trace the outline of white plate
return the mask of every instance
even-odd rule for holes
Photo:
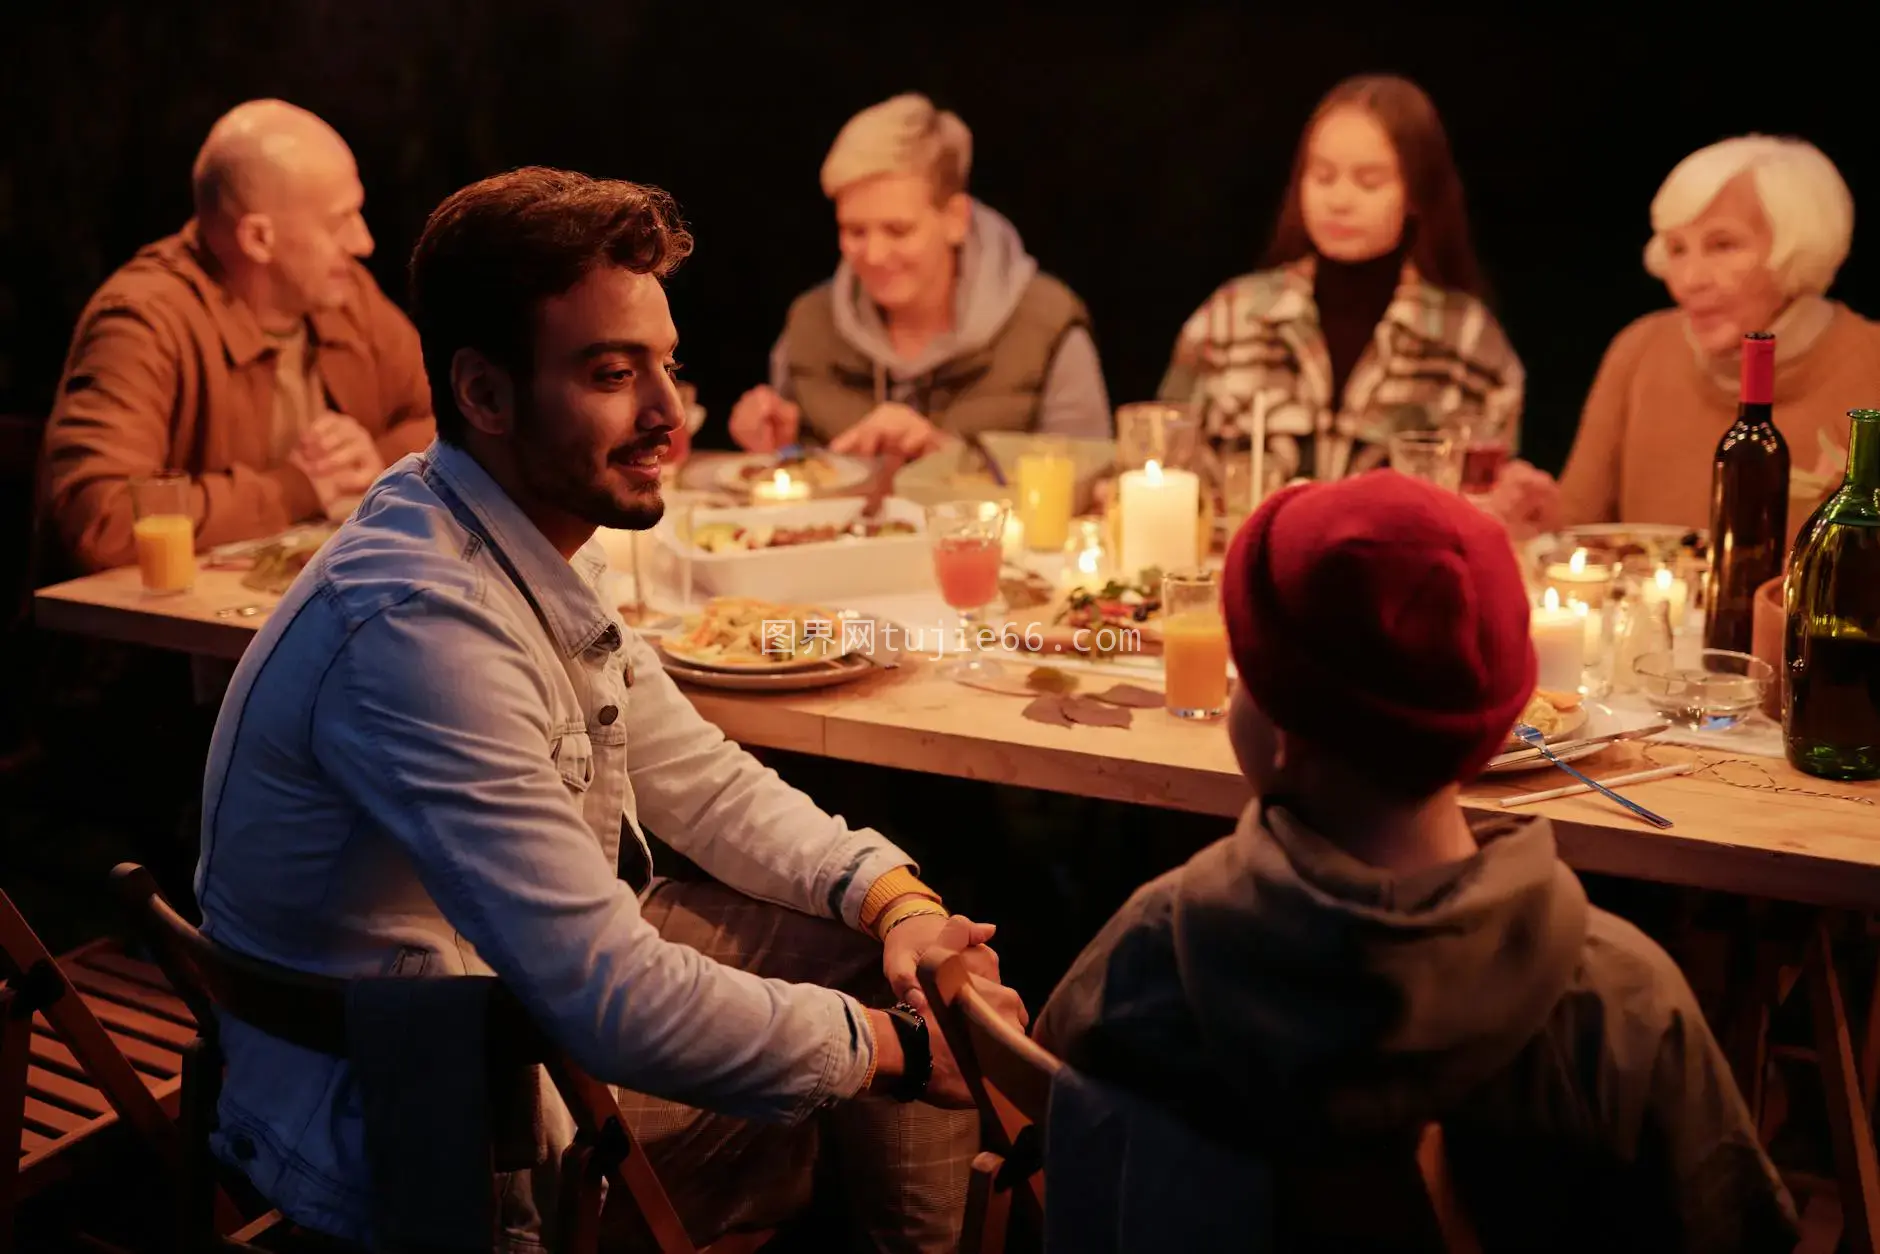
[[[872,471],[869,463],[852,457],[816,450],[809,453],[812,459],[825,463],[829,472],[828,481],[819,483],[812,482],[812,492],[823,494],[848,490],[861,486],[869,480]],[[764,467],[766,477],[776,463],[775,454],[745,454],[727,459],[716,471],[715,479],[718,486],[734,492],[747,493],[753,480],[744,476],[745,469],[755,466]]]
[[[1586,718],[1583,724],[1571,732],[1563,732],[1549,738],[1550,743],[1593,737],[1648,726],[1663,720],[1630,710],[1617,710],[1601,702],[1587,701],[1580,707]],[[1554,764],[1537,755],[1530,759],[1484,769],[1484,775],[1524,772],[1552,768]],[[1609,742],[1567,750],[1557,755],[1562,762],[1574,762],[1608,748]],[[1516,743],[1501,753],[1517,752],[1524,747]]]
[[[877,668],[858,654],[828,662],[823,662],[812,668],[776,673],[754,673],[706,669],[684,665],[662,651],[662,662],[666,671],[676,679],[694,685],[732,691],[782,692],[811,690],[847,683]]]

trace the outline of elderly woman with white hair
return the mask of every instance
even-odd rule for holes
[[[1765,330],[1777,336],[1774,417],[1792,452],[1790,533],[1839,482],[1846,458],[1844,411],[1880,399],[1880,326],[1824,296],[1850,247],[1853,213],[1851,194],[1830,159],[1802,140],[1752,135],[1722,141],[1691,154],[1673,169],[1651,204],[1654,234],[1644,251],[1647,270],[1664,281],[1677,308],[1647,314],[1621,332],[1608,349],[1587,401],[1574,445],[1559,483],[1519,462],[1506,468],[1490,506],[1513,525],[1548,527],[1612,521],[1670,524],[1698,528],[1708,525],[1712,451],[1735,416],[1741,337]]]
[[[1041,272],[1010,222],[966,193],[972,138],[963,121],[919,95],[907,93],[860,112],[841,129],[821,170],[822,188],[835,205],[841,261],[833,278],[796,299],[772,354],[770,383],[748,391],[731,412],[730,433],[743,448],[766,451],[797,441],[802,427],[837,452],[915,458],[933,451],[949,436],[968,437],[987,430],[1025,430],[1102,438],[1110,433],[1109,405],[1085,306],[1063,283]]]

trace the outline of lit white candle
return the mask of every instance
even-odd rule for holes
[[[754,503],[785,503],[805,500],[810,497],[810,484],[805,480],[794,479],[785,468],[777,468],[770,480],[755,480],[751,486],[751,496]]]
[[[1642,590],[1645,603],[1650,604],[1661,601],[1667,605],[1669,623],[1674,630],[1682,626],[1688,600],[1689,591],[1686,581],[1675,577],[1669,568],[1660,566],[1657,570],[1653,580],[1645,584]]]
[[[1120,479],[1121,529],[1119,572],[1132,579],[1151,566],[1166,572],[1193,570],[1199,565],[1198,539],[1199,483],[1197,475],[1185,470],[1164,470],[1156,460],[1149,460],[1142,469],[1125,472]]]
[[[1539,687],[1562,692],[1578,692],[1582,682],[1587,637],[1586,608],[1582,602],[1579,611],[1561,605],[1558,593],[1551,588],[1546,591],[1542,603],[1532,611],[1530,626],[1531,638],[1539,663],[1538,682]]]
[[[1589,563],[1587,549],[1579,548],[1574,551],[1568,562],[1548,564],[1545,573],[1545,582],[1558,592],[1563,600],[1583,599],[1590,607],[1597,608],[1603,605],[1613,578],[1613,568],[1608,565]]]

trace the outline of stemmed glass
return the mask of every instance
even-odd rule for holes
[[[985,609],[998,599],[1003,538],[1010,506],[1000,501],[952,501],[928,505],[926,522],[933,555],[935,575],[944,601],[958,613],[965,656],[949,663],[939,671],[946,678],[961,682],[985,682],[1000,677],[1002,667],[980,656],[980,632]]]

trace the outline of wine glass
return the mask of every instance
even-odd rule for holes
[[[940,672],[944,677],[962,682],[987,681],[1001,676],[1001,666],[980,656],[980,632],[984,610],[999,597],[999,576],[1003,561],[1002,544],[1010,506],[1002,501],[948,501],[927,506],[927,529],[932,549],[936,579],[945,603],[958,613],[965,656],[947,664]]]

